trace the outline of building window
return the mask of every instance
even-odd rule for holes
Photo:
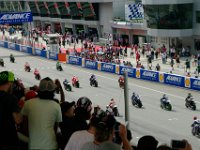
[[[192,17],[193,19],[193,4],[175,4],[173,5],[144,5],[144,14],[146,21],[147,19],[147,24],[148,28],[157,29],[191,29],[193,25],[192,22],[193,22]]]
[[[196,11],[196,22],[199,23],[200,23],[200,11]]]

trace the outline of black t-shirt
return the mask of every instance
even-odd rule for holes
[[[18,140],[15,123],[12,114],[14,112],[19,112],[18,104],[17,102],[17,98],[14,96],[5,92],[1,91],[0,92],[0,140],[0,150],[1,148],[1,147],[12,146],[18,146]]]

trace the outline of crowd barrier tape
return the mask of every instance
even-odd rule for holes
[[[82,58],[80,57],[73,56],[69,56],[68,59],[68,63],[71,64],[75,65],[82,66]]]
[[[164,84],[172,85],[186,88],[200,91],[200,79],[192,78],[178,75],[161,72],[147,70],[136,68],[127,67],[109,63],[98,62],[85,59],[80,57],[72,56],[65,56],[63,55],[61,60],[67,62],[65,63],[81,66],[90,69],[96,70],[123,75],[125,70],[128,72],[128,76],[134,78],[152,81],[157,82]],[[8,48],[14,50],[21,51],[27,53],[33,54],[33,50],[32,47],[29,47],[5,41],[0,41],[0,47]],[[50,52],[48,58],[47,56],[47,51],[42,50],[38,49],[35,49],[35,55],[39,56],[56,60],[60,59],[60,58],[59,54],[50,54]]]
[[[26,47],[28,46],[21,45],[20,51],[26,53],[33,54],[33,52],[32,47]]]

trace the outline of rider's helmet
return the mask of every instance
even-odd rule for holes
[[[188,97],[192,97],[191,93],[188,93]]]
[[[76,108],[82,108],[88,112],[90,112],[92,109],[92,103],[90,99],[86,97],[82,97],[78,99],[76,106]]]
[[[93,74],[92,73],[91,78],[94,78],[96,76]]]
[[[167,98],[166,94],[163,94],[163,98]]]
[[[112,98],[111,101],[112,102],[115,100]]]
[[[195,116],[194,115],[193,120],[197,120],[197,117]]]
[[[132,94],[134,97],[136,95],[134,91]]]

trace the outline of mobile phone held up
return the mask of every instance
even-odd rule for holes
[[[180,140],[172,140],[171,143],[171,148],[172,146],[173,150],[177,150],[182,149],[186,147],[186,141]]]

